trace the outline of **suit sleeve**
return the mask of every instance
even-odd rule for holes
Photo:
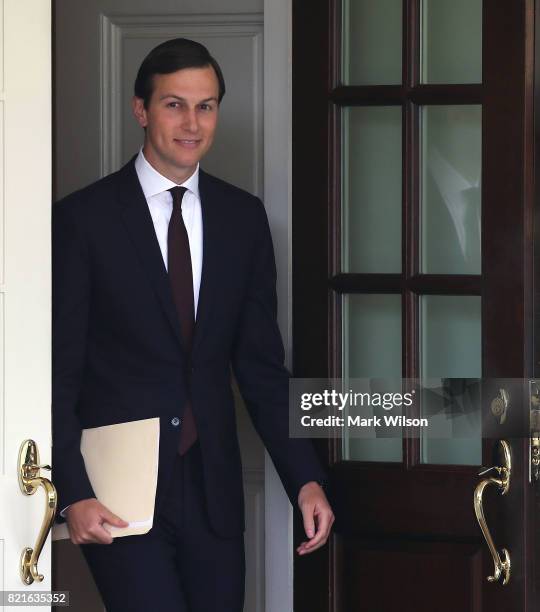
[[[79,500],[96,497],[86,472],[83,456],[80,451],[81,427],[76,408],[84,372],[90,296],[90,273],[88,245],[83,233],[78,228],[68,201],[53,205],[52,232],[52,378],[53,478],[59,497],[58,507],[63,508]]]
[[[277,320],[276,269],[272,240],[264,205],[256,198],[256,209],[255,251],[252,264],[250,281],[234,347],[232,363],[234,373],[251,418],[269,453],[292,504],[296,509],[299,490],[308,481],[326,479],[327,475],[318,458],[310,440],[289,437],[289,382],[290,374],[284,365],[284,350]]]

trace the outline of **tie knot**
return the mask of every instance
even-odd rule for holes
[[[173,200],[173,207],[181,207],[183,197],[184,193],[188,190],[184,187],[180,186],[175,186],[169,190],[172,196]]]

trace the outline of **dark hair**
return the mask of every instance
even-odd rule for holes
[[[200,68],[211,66],[215,71],[219,85],[218,103],[220,103],[225,93],[225,84],[222,72],[217,62],[210,54],[205,46],[197,42],[183,38],[176,38],[165,41],[150,51],[143,61],[138,71],[134,87],[135,96],[143,99],[145,108],[147,108],[153,91],[153,77],[157,74],[169,74],[185,68]]]

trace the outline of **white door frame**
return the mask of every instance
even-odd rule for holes
[[[273,236],[278,274],[278,285],[277,289],[279,306],[278,319],[285,346],[287,366],[292,366],[292,259],[291,226],[292,163],[291,159],[292,143],[292,0],[264,0],[264,200]],[[267,452],[265,452],[265,581],[265,612],[293,612],[293,522],[292,508]]]

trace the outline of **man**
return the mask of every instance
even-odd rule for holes
[[[275,266],[271,235],[261,200],[202,171],[198,163],[212,145],[225,86],[221,70],[203,45],[184,39],[174,39],[157,46],[143,61],[136,79],[132,111],[145,133],[142,151],[119,171],[60,201],[53,208],[53,448],[54,478],[72,542],[80,544],[108,611],[241,612],[244,594],[244,516],[241,466],[230,380],[231,365],[253,421],[270,454],[293,506],[301,510],[308,539],[297,548],[299,555],[311,552],[326,543],[334,517],[321,485],[326,475],[308,441],[288,438],[288,373],[283,364],[283,347],[276,321]],[[147,534],[113,539],[104,523],[121,527],[127,524],[96,500],[80,451],[81,429],[160,416],[160,455],[154,526]],[[137,487],[137,449],[133,449],[133,471],[125,477]]]

